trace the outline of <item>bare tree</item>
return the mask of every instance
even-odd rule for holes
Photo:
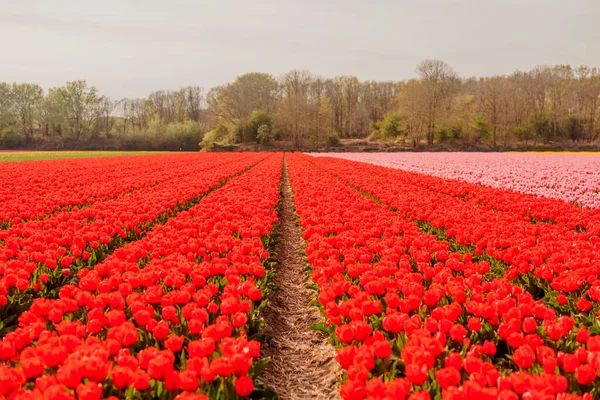
[[[551,104],[553,132],[553,142],[556,142],[559,125],[560,120],[565,112],[566,100],[569,91],[572,87],[573,77],[573,72],[570,66],[566,65],[558,65],[549,70],[548,79],[549,95]]]
[[[168,122],[168,114],[167,107],[168,109],[167,99],[167,95],[165,91],[160,90],[152,92],[149,96],[148,99],[151,103],[155,113],[156,113],[160,121],[166,123]]]
[[[225,118],[242,120],[246,118],[256,109],[262,110],[268,113],[273,113],[276,107],[278,90],[278,85],[274,78],[269,74],[257,73],[250,73],[238,77],[236,81],[224,88],[220,94],[220,111]]]
[[[534,133],[534,145],[536,145],[540,136],[544,136],[545,122],[545,118],[547,106],[547,91],[550,84],[551,68],[547,66],[539,66],[523,76],[525,77],[523,87],[526,93],[528,103],[533,111]]]
[[[282,98],[279,109],[278,116],[280,120],[280,125],[290,133],[295,147],[299,148],[304,138],[307,136],[310,110],[309,96],[310,88],[314,78],[308,71],[293,70],[282,76],[280,80],[282,94]]]
[[[593,141],[597,139],[598,134],[596,124],[597,118],[600,111],[600,69],[582,66],[577,69],[577,99],[578,97],[577,109],[583,117],[587,130],[586,136],[588,141]]]
[[[428,59],[421,62],[416,69],[419,76],[424,85],[425,97],[427,108],[427,140],[428,144],[433,144],[435,136],[436,119],[444,103],[448,101],[457,87],[458,79],[456,72],[445,61]]]
[[[119,103],[121,107],[121,116],[123,120],[123,130],[122,134],[125,135],[127,134],[127,129],[128,123],[132,120],[133,114],[132,107],[131,103],[133,102],[129,99],[122,99]],[[134,130],[133,127],[133,123],[132,126],[132,131]]]
[[[277,82],[271,75],[262,73],[250,73],[238,77],[236,81],[228,85],[218,92],[218,113],[219,119],[223,120],[237,127],[241,134],[241,140],[246,141],[250,139],[247,133],[247,126],[252,112],[256,110],[261,110],[268,114],[273,114],[276,110],[278,98],[278,91],[279,87]]]
[[[109,98],[105,96],[103,96],[99,106],[101,117],[103,120],[103,125],[104,131],[107,137],[110,136],[114,125],[114,119],[112,114],[117,106],[117,102],[113,101]]]
[[[528,144],[547,143],[570,139],[574,142],[594,142],[600,136],[600,69],[584,66],[573,68],[567,65],[541,66],[530,71],[486,78],[459,78],[449,65],[439,60],[424,60],[415,68],[419,78],[403,82],[385,82],[363,81],[354,76],[318,77],[307,71],[292,70],[277,80],[267,73],[250,73],[239,76],[234,82],[205,91],[197,86],[189,86],[176,90],[156,90],[145,98],[129,99],[113,102],[84,81],[69,82],[61,87],[50,89],[46,96],[37,84],[0,83],[0,143],[22,143],[23,137],[34,140],[38,133],[42,138],[57,136],[62,138],[109,137],[116,131],[131,138],[138,134],[159,147],[162,139],[192,137],[192,142],[209,131],[214,141],[228,143],[256,141],[258,129],[266,136],[287,134],[296,146],[323,144],[326,135],[334,134],[341,138],[381,137],[398,137],[410,140],[414,146],[447,138],[458,143],[482,143],[507,146],[518,140]],[[379,136],[384,128],[389,134]]]
[[[492,133],[492,143],[494,147],[497,145],[498,127],[499,128],[502,110],[502,97],[506,84],[506,79],[502,77],[497,76],[491,78],[483,79],[480,83],[480,90],[478,93],[483,113],[490,125]]]
[[[400,112],[403,118],[406,122],[403,138],[408,138],[411,142],[413,147],[419,147],[424,133],[427,129],[427,126],[429,114],[427,105],[426,91],[424,87],[424,83],[418,80],[414,79],[402,84],[398,100]]]
[[[184,102],[187,118],[191,120],[196,122],[200,121],[201,110],[204,106],[204,92],[202,88],[197,86],[188,86],[180,90],[180,95]]]

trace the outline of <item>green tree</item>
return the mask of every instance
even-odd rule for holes
[[[335,133],[332,133],[328,135],[327,140],[327,145],[330,147],[336,147],[340,145],[340,140],[339,136]]]
[[[257,141],[258,139],[259,128],[262,126],[266,126],[271,133],[273,125],[273,117],[265,111],[258,109],[255,110],[253,110],[250,116],[246,129],[244,129],[246,136],[242,141],[249,142]]]
[[[256,135],[258,128],[261,124],[257,124],[253,133],[248,133],[246,129],[250,126],[249,121],[254,110],[260,110],[269,115],[273,114],[277,105],[278,84],[271,75],[263,73],[248,73],[237,78],[236,81],[220,89],[217,94],[218,98],[218,118],[237,125],[241,128],[241,140],[250,142],[256,140]]]
[[[319,97],[318,111],[317,111],[316,117],[313,134],[312,133],[311,137],[313,144],[318,145],[322,144],[325,140],[330,132],[332,128],[333,116],[330,100],[327,96],[323,95]]]
[[[477,141],[484,140],[488,138],[490,131],[490,127],[488,123],[485,118],[479,115],[476,115],[473,120],[471,127],[474,131],[476,135],[474,140]]]
[[[460,139],[462,134],[463,134],[461,124],[452,123],[451,125],[443,124],[438,124],[436,131],[436,135],[437,139],[440,143],[444,143],[454,141]]]
[[[0,133],[8,126],[14,123],[13,100],[13,93],[10,85],[4,82],[0,82]]]
[[[515,136],[525,142],[525,145],[527,145],[529,140],[530,140],[533,135],[533,129],[531,124],[529,121],[522,123],[517,126],[516,127],[514,131]]]
[[[258,140],[261,145],[265,146],[270,144],[271,142],[271,128],[267,125],[261,125],[258,130],[257,137]]]
[[[49,90],[48,94],[45,98],[40,108],[40,112],[42,131],[47,135],[53,134],[62,136],[66,122],[66,116],[64,110],[64,104],[62,95],[60,89],[54,88]]]
[[[12,86],[12,95],[14,110],[17,117],[18,123],[20,130],[27,138],[31,138],[33,136],[36,113],[39,106],[43,98],[43,90],[39,85],[26,83],[18,84],[14,83]]]
[[[386,115],[380,125],[379,134],[380,138],[384,139],[395,138],[401,133],[401,129],[402,119],[400,114],[396,112],[391,112]]]
[[[68,82],[62,87],[57,89],[58,97],[61,107],[62,115],[69,133],[78,140],[83,136],[89,133],[97,115],[96,110],[102,99],[99,95],[97,89],[92,86],[88,86],[86,81],[82,80]]]
[[[569,115],[563,122],[564,126],[564,130],[568,133],[569,138],[574,142],[580,141],[584,138],[585,134],[584,124],[581,119],[573,115]]]
[[[218,143],[224,141],[229,140],[230,134],[230,128],[223,124],[218,124],[213,130],[207,133],[199,144],[201,151],[211,151],[213,148],[215,143]]]
[[[396,100],[399,106],[400,112],[405,122],[405,134],[404,138],[408,138],[414,148],[419,147],[424,134],[428,125],[428,111],[427,99],[425,95],[426,89],[423,82],[415,79],[412,79],[402,84],[400,92]]]

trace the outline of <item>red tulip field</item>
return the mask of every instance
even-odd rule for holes
[[[575,192],[546,198],[541,191],[511,189],[405,169],[401,161],[392,166],[376,165],[377,155],[349,159],[293,153],[185,153],[0,163],[0,400],[180,399],[411,399],[592,400],[600,397],[600,209],[594,208],[596,192],[588,182],[585,205],[564,200],[581,197],[576,182],[566,186]]]

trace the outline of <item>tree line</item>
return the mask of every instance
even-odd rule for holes
[[[293,70],[279,77],[264,73],[249,73],[239,76],[234,82],[206,90],[197,86],[155,91],[145,98],[112,100],[84,81],[72,81],[46,92],[37,84],[0,82],[0,147],[11,148],[47,145],[56,148],[109,146],[124,149],[196,150],[199,146],[205,150],[238,143],[268,145],[282,140],[296,148],[317,148],[337,145],[341,139],[365,139],[391,142],[414,147],[445,143],[473,146],[482,145],[510,147],[518,144],[595,143],[600,135],[600,69],[585,66],[573,67],[568,65],[540,66],[528,71],[490,77],[461,78],[449,64],[439,60],[424,60],[416,68],[417,77],[406,81],[361,81],[352,75],[324,78],[304,70]]]
[[[428,145],[437,142],[454,141],[469,145],[485,142],[494,146],[501,145],[506,147],[516,144],[547,144],[569,141],[579,143],[592,143],[598,140],[600,131],[597,121],[600,110],[600,69],[583,66],[574,68],[568,65],[539,66],[527,72],[518,71],[508,76],[504,75],[490,77],[459,79],[450,65],[438,60],[425,60],[417,67],[418,78],[403,83],[398,98],[398,109],[385,121],[380,130],[381,136],[396,135],[396,128],[416,146],[424,139]]]
[[[208,128],[202,124],[204,94],[201,88],[193,86],[183,88],[177,91],[157,91],[143,99],[124,99],[116,101],[100,94],[98,90],[83,80],[67,82],[64,86],[50,89],[46,94],[38,84],[0,82],[0,146],[7,148],[15,148],[48,142],[55,147],[76,147],[80,144],[91,145],[109,141],[113,146],[135,149],[165,149],[176,150],[184,146],[197,148],[199,141]]]

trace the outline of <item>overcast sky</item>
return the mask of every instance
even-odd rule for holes
[[[45,88],[62,85],[66,80],[85,79],[113,98],[146,96],[155,89],[175,89],[190,84],[208,88],[231,81],[241,73],[257,71],[279,75],[291,69],[306,69],[327,77],[344,74],[352,74],[363,80],[400,80],[413,77],[416,64],[424,58],[438,58],[450,63],[461,76],[505,74],[543,64],[567,63],[600,66],[600,0],[297,0],[196,1],[152,0],[88,0],[56,1],[0,0],[0,81],[37,82]]]

